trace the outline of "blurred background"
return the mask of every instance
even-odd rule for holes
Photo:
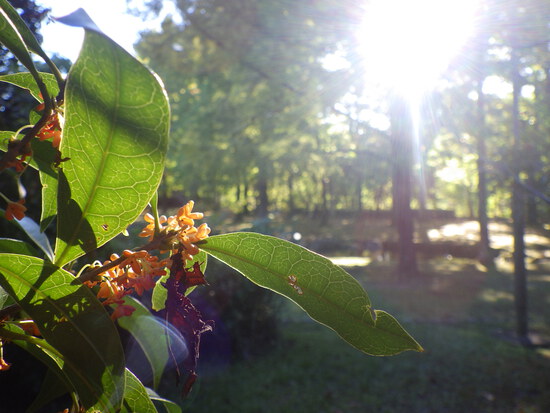
[[[171,140],[164,178],[158,192],[161,212],[170,215],[191,198],[215,233],[245,230],[280,236],[329,257],[356,277],[368,291],[375,306],[394,314],[427,351],[387,358],[368,357],[345,345],[334,333],[310,321],[294,304],[252,285],[227,267],[210,260],[206,274],[210,285],[193,292],[194,302],[206,318],[216,321],[214,332],[203,335],[198,384],[183,405],[190,412],[550,412],[550,2],[546,0],[338,0],[247,0],[53,1],[11,0],[66,72],[77,56],[82,36],[78,29],[64,27],[50,20],[83,6],[100,28],[163,78],[172,108]],[[26,112],[34,103],[3,83],[0,96],[1,130],[15,130],[25,123]],[[148,373],[138,348],[128,340],[128,361],[146,382]],[[0,51],[0,75],[22,70],[7,52]],[[160,392],[168,398],[180,397],[169,373]],[[23,355],[7,374],[30,375]],[[128,238],[115,239],[105,250],[124,250]],[[28,378],[30,391],[38,391],[43,373]],[[39,206],[39,190],[31,179],[25,184]],[[139,233],[140,223],[130,233]]]

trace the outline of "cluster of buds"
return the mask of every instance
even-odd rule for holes
[[[102,267],[107,268],[95,279],[84,283],[90,287],[100,284],[97,296],[104,305],[117,305],[111,316],[114,319],[132,314],[135,308],[124,303],[124,296],[135,293],[141,296],[145,291],[154,288],[159,277],[166,274],[166,268],[172,266],[171,258],[160,259],[146,250],[135,251],[125,250],[120,258],[117,254],[111,255],[110,260],[103,263]],[[171,252],[170,256],[180,253],[184,264],[200,251],[195,244],[208,237],[210,230],[207,224],[202,224],[198,228],[194,226],[194,220],[203,218],[203,213],[191,212],[194,204],[192,200],[179,209],[177,215],[169,217],[161,216],[159,220],[160,228],[155,231],[155,221],[152,215],[146,213],[144,220],[148,223],[139,236],[148,237],[150,242],[157,237],[162,241],[163,249]]]
[[[5,164],[5,168],[14,168],[17,173],[22,173],[25,169],[27,165],[27,158],[32,155],[32,151],[29,143],[24,144],[20,141],[12,137],[8,143],[8,149],[7,153],[13,152],[15,155]]]
[[[160,238],[164,240],[162,249],[171,251],[172,255],[181,252],[184,263],[192,259],[199,251],[196,243],[208,237],[211,230],[205,222],[198,227],[195,227],[195,220],[202,219],[204,214],[197,212],[192,212],[194,205],[194,201],[189,201],[187,204],[180,208],[175,216],[166,217],[162,215],[159,219],[159,231]],[[155,222],[152,214],[147,214],[143,217],[148,224],[138,236],[149,238],[150,242],[155,236]]]
[[[41,141],[45,140],[52,139],[52,146],[58,149],[61,141],[62,133],[62,126],[63,118],[60,113],[59,109],[55,109],[49,117],[46,123],[40,130],[37,134],[37,138]],[[36,109],[38,109],[44,104],[42,104]]]

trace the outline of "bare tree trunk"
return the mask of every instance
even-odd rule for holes
[[[478,183],[478,218],[480,234],[479,254],[478,261],[487,267],[493,267],[494,263],[490,251],[490,240],[488,228],[487,201],[488,194],[487,189],[486,164],[486,146],[485,141],[486,137],[485,116],[485,97],[483,91],[483,84],[485,75],[482,71],[483,63],[483,49],[480,53],[478,70],[479,76],[477,83],[477,91],[478,97],[477,106],[478,126],[477,147],[478,157],[477,161]]]
[[[525,199],[523,191],[520,185],[521,158],[520,143],[519,110],[519,101],[521,86],[521,80],[519,72],[517,51],[513,48],[511,64],[512,66],[513,100],[512,114],[513,122],[513,129],[515,154],[514,165],[514,180],[512,198],[512,212],[514,244],[514,284],[516,315],[517,324],[516,331],[520,343],[524,345],[529,345],[530,341],[528,335],[528,311],[527,288],[527,274],[525,264],[525,247],[524,236],[525,228],[524,217]]]
[[[410,205],[411,199],[412,169],[412,120],[409,106],[403,98],[394,95],[391,104],[390,114],[391,122],[391,143],[393,164],[392,169],[393,209],[394,220],[398,233],[398,249],[399,257],[398,270],[403,275],[416,275],[418,271],[414,242],[414,223]]]

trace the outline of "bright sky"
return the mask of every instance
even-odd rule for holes
[[[56,17],[62,17],[80,8],[85,9],[92,19],[102,31],[129,52],[134,54],[133,45],[138,38],[139,31],[158,26],[158,22],[145,23],[138,17],[132,16],[126,13],[126,0],[37,0],[38,4],[51,9],[51,16]],[[84,35],[84,30],[55,22],[50,23],[43,25],[41,32],[44,37],[43,48],[48,54],[57,53],[74,61],[78,55]],[[142,0],[135,0],[132,5],[141,4]]]
[[[364,55],[366,67],[370,77],[392,86],[407,95],[420,93],[438,78],[451,59],[459,50],[473,30],[478,0],[414,0],[371,0],[366,9],[362,28],[357,35],[364,45]]]

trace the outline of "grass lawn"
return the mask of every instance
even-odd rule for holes
[[[472,261],[441,258],[422,263],[422,277],[401,283],[392,272],[392,262],[372,263],[366,267],[357,267],[349,270],[368,290],[375,307],[386,310],[397,317],[406,328],[426,348],[424,353],[407,352],[394,357],[380,358],[367,356],[350,347],[331,331],[307,319],[300,310],[290,303],[283,310],[282,337],[275,350],[247,360],[224,366],[209,366],[206,359],[199,360],[205,367],[190,399],[185,404],[187,412],[504,412],[550,412],[550,355],[540,348],[524,349],[513,341],[514,321],[511,275],[501,272],[483,272],[476,269]],[[532,331],[540,338],[550,337],[550,311],[547,306],[550,299],[550,277],[534,272],[530,281],[530,310]]]

